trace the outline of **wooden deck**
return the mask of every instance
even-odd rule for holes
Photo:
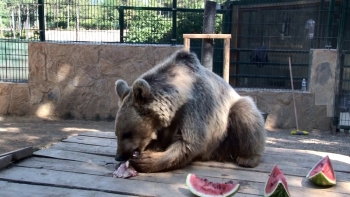
[[[350,196],[350,157],[329,153],[337,178],[337,185],[329,188],[318,188],[311,184],[305,177],[308,172],[326,153],[311,151],[270,148],[266,148],[261,164],[255,168],[243,168],[234,164],[213,162],[195,162],[185,168],[165,173],[154,173],[148,174],[140,173],[139,176],[128,179],[118,179],[111,176],[116,164],[114,158],[116,143],[114,133],[110,132],[89,132],[66,139],[50,148],[34,152],[33,156],[12,164],[8,167],[0,170],[0,196],[33,196],[37,197],[44,196],[101,196],[105,197],[112,196],[169,196],[173,197],[182,196],[193,196],[185,184],[185,178],[188,173],[193,173],[213,181],[225,181],[232,180],[240,183],[241,187],[235,197],[244,196],[249,197],[262,196],[265,183],[274,165],[277,163],[286,176],[291,196],[296,197],[341,197]]]

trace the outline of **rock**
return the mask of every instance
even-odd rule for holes
[[[11,97],[11,101],[8,109],[8,113],[11,114],[19,116],[23,116],[27,114],[31,111],[29,102],[30,100],[30,96],[29,91],[28,84],[17,84],[17,86],[14,86],[12,90]]]

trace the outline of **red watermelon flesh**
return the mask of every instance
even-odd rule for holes
[[[191,192],[198,196],[211,196],[213,197],[230,196],[236,193],[238,190],[240,186],[238,183],[234,183],[230,181],[225,183],[217,183],[206,180],[208,179],[197,177],[196,175],[192,174],[188,174],[186,181],[186,183]]]
[[[278,165],[275,165],[265,186],[264,196],[267,197],[277,196],[282,197],[288,197],[290,196],[286,179],[283,173],[279,168]]]
[[[327,156],[323,158],[320,162],[318,162],[314,168],[310,171],[309,176],[313,176],[319,172],[322,171],[325,175],[331,179],[335,179],[334,171],[328,155]]]
[[[328,155],[327,155],[318,162],[311,170],[308,174],[307,177],[308,179],[318,185],[322,185],[326,186],[333,185],[336,183],[336,179],[334,171],[332,166],[331,161]]]

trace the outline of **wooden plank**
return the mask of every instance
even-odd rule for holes
[[[229,169],[225,169],[213,168],[208,169],[207,167],[195,166],[190,165],[185,168],[173,171],[173,173],[180,173],[182,174],[193,173],[200,176],[213,177],[231,179],[252,182],[256,182],[265,183],[268,179],[270,172],[263,173],[261,172],[255,172],[240,170],[233,171]],[[312,196],[312,194],[316,194],[315,196],[322,194],[322,192],[331,192],[339,194],[350,194],[350,182],[339,182],[334,186],[330,188],[322,188],[322,191],[305,178],[298,177],[286,175],[286,177],[292,196]],[[298,192],[300,191],[308,195],[303,195],[299,193]],[[328,197],[328,193],[326,196]]]
[[[6,167],[11,164],[12,159],[12,155],[8,155],[0,157],[0,169],[4,168],[5,167]]]
[[[114,147],[90,145],[84,144],[68,143],[64,142],[60,142],[60,143],[53,145],[50,149],[64,150],[67,151],[79,152],[92,154],[105,156],[114,157],[116,153],[116,148]]]
[[[74,136],[67,139],[63,140],[63,142],[68,142],[82,144],[86,144],[102,146],[117,147],[117,140],[113,139],[101,138],[96,137],[80,136]]]
[[[190,39],[188,38],[184,38],[184,49],[188,51],[190,51]]]
[[[127,195],[113,194],[104,192],[87,190],[80,190],[76,189],[62,188],[46,186],[32,185],[17,183],[13,183],[5,181],[0,181],[0,196],[12,196],[31,197],[35,196],[36,197],[60,196],[71,197],[84,197],[88,196],[105,197],[128,197],[131,195]]]
[[[32,168],[44,169],[69,172],[90,174],[93,175],[106,176],[111,177],[114,170],[114,165],[99,166],[99,167],[87,165],[83,162],[69,161],[58,160],[46,158],[31,158],[17,164],[15,165],[18,166]],[[185,182],[187,174],[174,174],[170,172],[163,173],[140,173],[139,176],[131,178],[131,179],[143,181],[162,183],[173,185],[174,184],[182,184]],[[245,184],[242,182],[243,184],[240,190],[241,193],[260,194],[260,192],[258,188],[250,186],[252,184]],[[230,181],[227,179],[220,179],[211,177],[207,177],[212,181],[216,181],[225,182]],[[258,186],[263,187],[262,183]],[[234,181],[239,182],[238,179]]]
[[[212,181],[225,182],[232,180],[241,184],[240,193],[247,193],[257,195],[262,195],[265,182],[268,177],[268,173],[259,173],[239,171],[233,171],[230,169],[214,169],[208,167],[189,166],[183,169],[174,171],[174,173],[169,172],[161,173],[140,173],[139,176],[131,178],[134,180],[162,183],[171,185],[184,183],[188,173],[193,173],[206,178]],[[107,176],[111,177],[114,169],[114,165],[100,166],[99,167],[87,165],[81,162],[76,162],[70,161],[69,163],[65,163],[66,161],[43,158],[31,158],[16,165],[32,168],[46,169],[59,171],[94,174],[102,176]],[[300,185],[292,185],[291,182],[298,182],[300,181],[287,176],[287,178],[290,190],[293,196],[318,196],[322,193],[329,197],[334,196],[345,196],[340,193],[333,194],[333,191],[325,190],[320,191],[313,186],[306,180],[307,182]],[[252,176],[258,176],[253,178]],[[309,185],[312,188],[308,188]],[[342,187],[348,186],[346,185]],[[302,187],[304,188],[297,188]]]
[[[85,136],[96,137],[105,138],[116,139],[115,133],[113,132],[86,132],[78,134],[78,136]]]
[[[110,157],[115,157],[115,148],[98,146],[77,144],[71,143],[66,143],[62,142],[50,147],[54,149],[69,151],[75,151],[85,153],[102,155]],[[209,167],[220,168],[224,168],[234,170],[243,170],[257,172],[270,172],[276,163],[282,164],[278,160],[274,160],[274,162],[268,163],[263,163],[265,162],[260,163],[257,167],[253,168],[247,168],[241,167],[234,163],[226,162],[217,162],[213,161],[199,162],[193,162],[192,165],[204,166]],[[305,177],[310,170],[314,165],[310,165],[306,167],[301,167],[293,162],[291,166],[289,162],[287,162],[279,166],[282,171],[286,174],[294,176]],[[339,172],[341,171],[335,171],[336,175],[338,181],[350,181],[349,173]],[[72,156],[70,158],[76,159],[83,157],[80,156],[76,158]],[[86,159],[89,159],[89,154]],[[104,156],[101,158],[105,160]],[[83,159],[78,161],[84,161]]]
[[[229,38],[225,38],[224,41],[224,49],[223,60],[224,58],[223,63],[224,63],[223,66],[223,77],[226,82],[229,83],[229,71],[230,61],[229,63],[230,55],[230,40]]]
[[[294,157],[289,155],[279,154],[282,156],[270,155],[268,156],[265,154],[262,159],[262,163],[258,166],[254,168],[244,168],[234,164],[228,162],[224,163],[212,161],[208,162],[194,162],[194,165],[198,165],[211,167],[235,169],[244,169],[250,171],[264,172],[268,172],[272,170],[273,166],[277,163],[283,172],[284,170],[286,174],[303,177],[305,177],[310,170],[319,159],[318,157],[313,160],[308,161],[304,158],[309,156],[307,154],[303,157]],[[107,156],[114,157],[116,149],[111,147],[107,147],[88,145],[61,142],[51,147],[53,149],[82,152],[85,153],[102,155]],[[335,170],[336,176],[339,181],[350,181],[350,177],[348,173],[344,173],[343,171]],[[336,169],[346,169],[350,168],[343,164],[335,161],[333,164]],[[287,171],[285,170],[290,169]],[[340,167],[337,166],[340,165]]]
[[[52,149],[42,149],[42,150],[34,152],[34,155],[60,159],[76,161],[80,161],[84,162],[93,163],[97,165],[105,165],[109,163],[116,163],[113,157],[109,157],[105,156],[97,155],[90,154],[77,152],[68,151]]]
[[[232,163],[234,164],[227,162],[223,163],[223,162],[208,161],[206,162],[194,162],[190,165],[199,166],[201,166],[215,168],[223,169],[240,170],[256,172],[270,172],[273,168],[276,165],[273,163],[260,163],[257,167],[253,168],[247,168],[236,165],[238,164]],[[307,168],[303,167],[295,166],[294,167],[286,165],[279,165],[279,167],[284,173],[286,175],[296,176],[304,178],[308,173],[311,169],[312,168]],[[348,173],[335,171],[336,177],[337,177],[337,181],[350,182],[350,174]]]
[[[220,39],[231,38],[231,34],[183,34],[183,38],[198,39]]]
[[[30,168],[14,167],[0,172],[0,180],[9,181],[21,181],[22,183],[39,184],[44,184],[48,186],[67,187],[75,189],[82,189],[95,190],[112,193],[133,195],[152,196],[193,196],[186,186],[184,181],[180,184],[174,184],[170,185],[162,183],[149,182],[130,179],[117,179],[112,177],[108,177],[66,172],[41,169]],[[234,196],[255,196],[257,195],[241,194],[239,193]]]
[[[275,163],[283,165],[296,166],[310,168],[310,169],[325,156],[328,154],[332,162],[333,167],[335,171],[350,172],[350,158],[346,156],[337,154],[329,153],[324,153],[315,151],[301,150],[294,150],[282,149],[266,147],[267,151],[264,154],[262,158],[262,162],[267,163]]]
[[[48,158],[33,157],[25,160],[21,162],[15,164],[15,166],[33,168],[52,170],[69,172],[73,172],[77,173],[95,175],[112,177],[112,173],[114,172],[116,164],[100,165],[90,162],[73,161],[69,160],[62,160],[50,158]]]
[[[24,158],[31,156],[33,153],[33,149],[30,145],[29,147],[22,148],[17,150],[5,153],[0,155],[0,157],[6,156],[8,155],[12,155],[12,159],[13,161],[17,161]]]
[[[340,161],[345,163],[350,164],[350,156],[332,153],[326,152],[322,152],[310,150],[290,149],[278,148],[270,147],[266,147],[265,149],[266,153],[273,154],[282,155],[288,153],[292,154],[295,156],[299,156],[303,157],[307,156],[308,157],[312,157],[316,159],[320,159],[327,155],[329,156],[331,160]]]

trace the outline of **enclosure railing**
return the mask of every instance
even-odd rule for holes
[[[128,1],[104,0],[21,0],[11,1],[0,1],[0,81],[26,82],[28,78],[28,54],[27,43],[34,41],[103,44],[114,44],[118,43],[133,44],[165,44],[174,45],[183,43],[182,34],[187,33],[202,33],[203,14],[204,0],[132,0]],[[302,79],[308,79],[309,73],[309,53],[311,48],[321,48],[336,49],[338,45],[339,19],[347,16],[345,12],[340,12],[344,1],[336,0],[252,0],[238,1],[222,0],[218,1],[215,29],[217,33],[228,33],[232,35],[230,58],[230,82],[233,87],[244,88],[256,88],[291,89],[288,67],[288,57],[291,57],[294,77],[294,88],[300,89]],[[223,42],[216,39],[214,46],[214,72],[222,76]],[[200,58],[201,40],[191,42],[191,48]],[[344,32],[350,31],[346,26]]]

